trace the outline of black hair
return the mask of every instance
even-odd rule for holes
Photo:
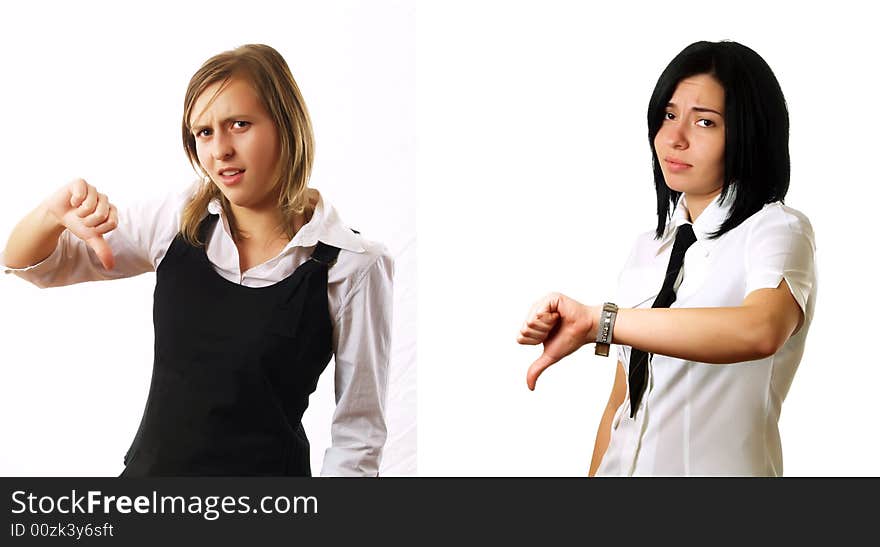
[[[689,45],[674,58],[659,77],[648,106],[648,135],[652,156],[658,220],[656,238],[661,238],[681,193],[667,187],[654,146],[654,140],[664,120],[667,104],[681,79],[700,74],[709,74],[719,81],[725,91],[725,125],[724,178],[720,201],[726,198],[732,185],[736,186],[734,201],[727,219],[710,238],[716,238],[737,226],[768,203],[784,200],[790,182],[789,118],[785,100],[779,84],[769,65],[752,49],[732,41],[711,42],[701,41]]]

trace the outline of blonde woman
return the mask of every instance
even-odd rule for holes
[[[144,415],[124,462],[123,476],[234,475],[311,475],[309,445],[301,420],[322,371],[334,355],[337,404],[331,429],[332,445],[325,453],[322,474],[376,476],[386,436],[384,404],[390,346],[393,262],[386,249],[349,229],[317,190],[308,187],[314,152],[313,134],[305,103],[284,58],[267,45],[246,45],[210,58],[193,76],[185,93],[182,127],[183,148],[201,180],[165,201],[117,210],[108,197],[80,178],[58,189],[14,227],[0,262],[40,288],[127,277],[156,271],[154,310],[155,350],[152,379]]]

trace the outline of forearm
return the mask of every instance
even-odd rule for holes
[[[761,359],[775,352],[772,335],[767,332],[767,321],[759,307],[747,306],[712,308],[676,308],[620,309],[613,330],[612,343],[630,346],[646,352],[706,363],[725,364]],[[594,307],[594,314],[598,313],[600,307]]]
[[[13,230],[8,240],[4,254],[5,265],[10,268],[25,268],[38,263],[51,255],[58,244],[58,240],[65,228],[43,203],[22,219]]]

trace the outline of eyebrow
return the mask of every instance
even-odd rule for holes
[[[221,125],[224,125],[232,121],[243,120],[247,120],[251,118],[251,116],[245,114],[236,115],[230,116],[220,121]],[[199,132],[203,129],[210,129],[210,125],[199,125],[191,127],[191,131]]]
[[[693,107],[692,110],[698,112],[709,112],[714,113],[722,117],[724,116],[719,112],[713,109],[708,108],[704,107]],[[669,102],[666,107],[677,107],[676,103]]]

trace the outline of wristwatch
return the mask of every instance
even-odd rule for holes
[[[595,354],[602,356],[608,356],[612,339],[612,334],[618,311],[618,306],[612,303],[605,302],[600,317],[596,341]]]

